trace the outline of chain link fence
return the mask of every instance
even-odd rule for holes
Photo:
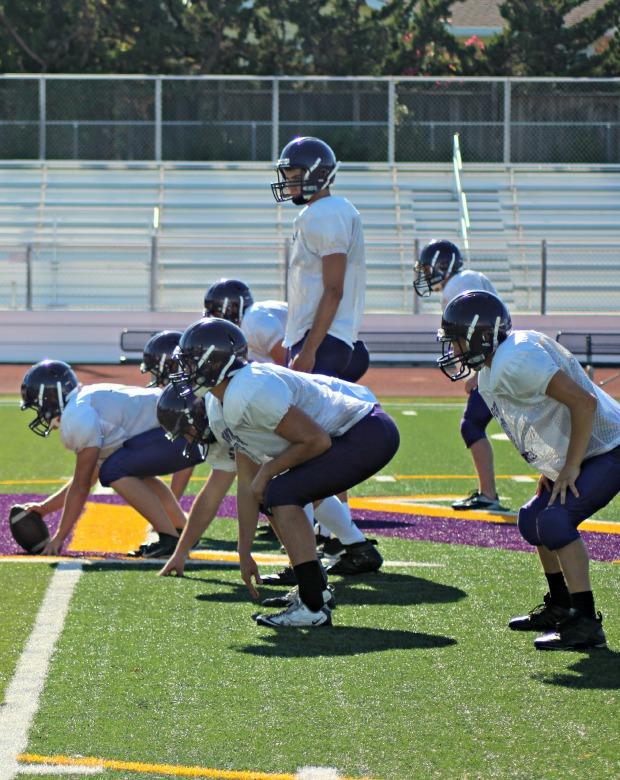
[[[471,162],[620,164],[620,79],[512,79],[358,78],[230,77],[22,76],[0,75],[0,154],[3,159],[76,160],[272,161],[286,142],[296,134],[317,134],[330,143],[344,160],[351,162],[444,162],[450,158],[453,133],[460,132],[463,155]]]

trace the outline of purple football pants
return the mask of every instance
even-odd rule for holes
[[[399,433],[395,423],[377,403],[373,410],[343,435],[332,438],[332,446],[321,455],[297,466],[271,480],[266,488],[263,506],[267,511],[276,506],[297,505],[302,507],[311,502],[344,492],[374,475],[392,459],[399,447]]]

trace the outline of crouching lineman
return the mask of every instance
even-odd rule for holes
[[[477,371],[479,390],[490,410],[526,461],[541,473],[535,496],[519,510],[518,525],[523,538],[536,547],[549,587],[542,604],[528,614],[511,619],[509,628],[519,631],[545,631],[533,642],[539,650],[577,650],[607,646],[600,611],[597,615],[589,576],[589,556],[577,526],[608,503],[620,492],[620,405],[590,380],[573,355],[548,336],[534,331],[511,331],[511,317],[501,300],[487,291],[472,291],[456,296],[446,307],[438,337],[443,343],[443,356],[437,360],[443,372],[455,381]]]
[[[378,405],[333,389],[342,380],[320,379],[271,364],[247,363],[247,342],[240,328],[225,320],[204,318],[186,328],[179,345],[179,362],[193,392],[201,397],[210,391],[218,403],[208,407],[209,418],[219,412],[224,426],[223,437],[235,448],[237,468],[237,506],[239,525],[239,551],[241,575],[253,598],[259,597],[253,581],[260,583],[259,571],[251,553],[260,507],[268,515],[289,556],[297,579],[299,596],[285,611],[274,615],[254,615],[258,624],[269,626],[318,626],[331,624],[331,611],[327,604],[331,597],[323,570],[317,556],[312,529],[303,510],[304,506],[355,486],[380,470],[392,459],[399,446],[399,435],[395,423]]]
[[[43,550],[43,554],[56,555],[81,514],[92,486],[98,478],[102,486],[110,486],[134,508],[148,520],[159,535],[159,540],[139,548],[133,555],[147,557],[158,557],[171,554],[186,520],[185,514],[167,485],[158,478],[203,461],[200,452],[193,453],[188,460],[183,454],[183,442],[170,442],[157,422],[156,407],[162,391],[157,388],[144,388],[105,383],[81,386],[71,367],[62,361],[45,360],[30,368],[25,375],[21,386],[22,410],[34,408],[37,417],[28,425],[36,434],[45,437],[54,429],[58,428],[63,445],[77,454],[73,477],[64,487],[40,503],[27,506],[43,515],[62,509],[60,525]]]

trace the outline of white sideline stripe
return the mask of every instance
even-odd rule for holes
[[[50,661],[57,641],[62,631],[71,598],[82,571],[81,561],[60,562],[51,580],[37,616],[32,632],[18,662],[14,675],[6,691],[4,705],[0,710],[0,780],[11,780],[21,770],[16,758],[27,748],[29,729],[38,709],[40,697],[47,677]]]
[[[26,773],[36,775],[91,775],[98,774],[104,771],[103,767],[97,767],[81,766],[77,765],[67,766],[32,764],[19,764],[18,773]]]
[[[388,475],[377,475],[371,478],[375,480],[375,481],[380,482],[396,482],[396,481],[395,477]]]
[[[402,413],[405,416],[417,416],[417,411],[409,409],[405,409],[407,410],[403,410]]]
[[[330,767],[307,766],[299,769],[295,775],[295,780],[342,780],[342,775],[337,769]]]
[[[516,475],[511,477],[511,480],[518,483],[528,483],[535,482],[536,478],[523,475]]]
[[[496,434],[491,434],[490,438],[494,440],[501,441],[509,441],[509,440],[508,436],[504,433],[494,433]]]

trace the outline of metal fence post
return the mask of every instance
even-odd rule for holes
[[[162,158],[162,79],[159,75],[155,80],[155,107],[154,148],[155,162],[161,162]]]
[[[541,298],[540,311],[541,315],[546,315],[547,281],[547,241],[543,238],[541,245]]]
[[[511,82],[508,78],[504,80],[504,122],[503,145],[503,161],[506,166],[510,165],[511,159]]]
[[[39,89],[38,93],[39,105],[39,158],[42,162],[46,157],[46,80],[44,76],[39,76]]]
[[[25,260],[26,266],[26,309],[30,311],[33,307],[32,284],[32,245],[28,243],[26,250],[26,256]]]
[[[388,129],[387,150],[388,164],[393,165],[395,162],[395,135],[396,113],[396,84],[393,78],[388,81]]]
[[[276,76],[272,82],[272,140],[271,151],[272,161],[278,161],[280,149],[279,146],[279,80]]]
[[[158,235],[160,216],[159,206],[155,206],[153,210],[153,219],[151,233],[149,288],[149,307],[150,311],[156,311],[158,307],[159,260],[158,253]]]
[[[419,238],[415,238],[413,244],[413,268],[415,268],[419,260],[420,253]],[[413,300],[413,311],[414,315],[420,313],[420,298],[414,289]],[[415,281],[415,269],[414,272],[414,277],[413,281]]]
[[[291,250],[291,241],[289,237],[286,237],[284,243],[284,301],[288,303],[288,286],[289,266]]]

